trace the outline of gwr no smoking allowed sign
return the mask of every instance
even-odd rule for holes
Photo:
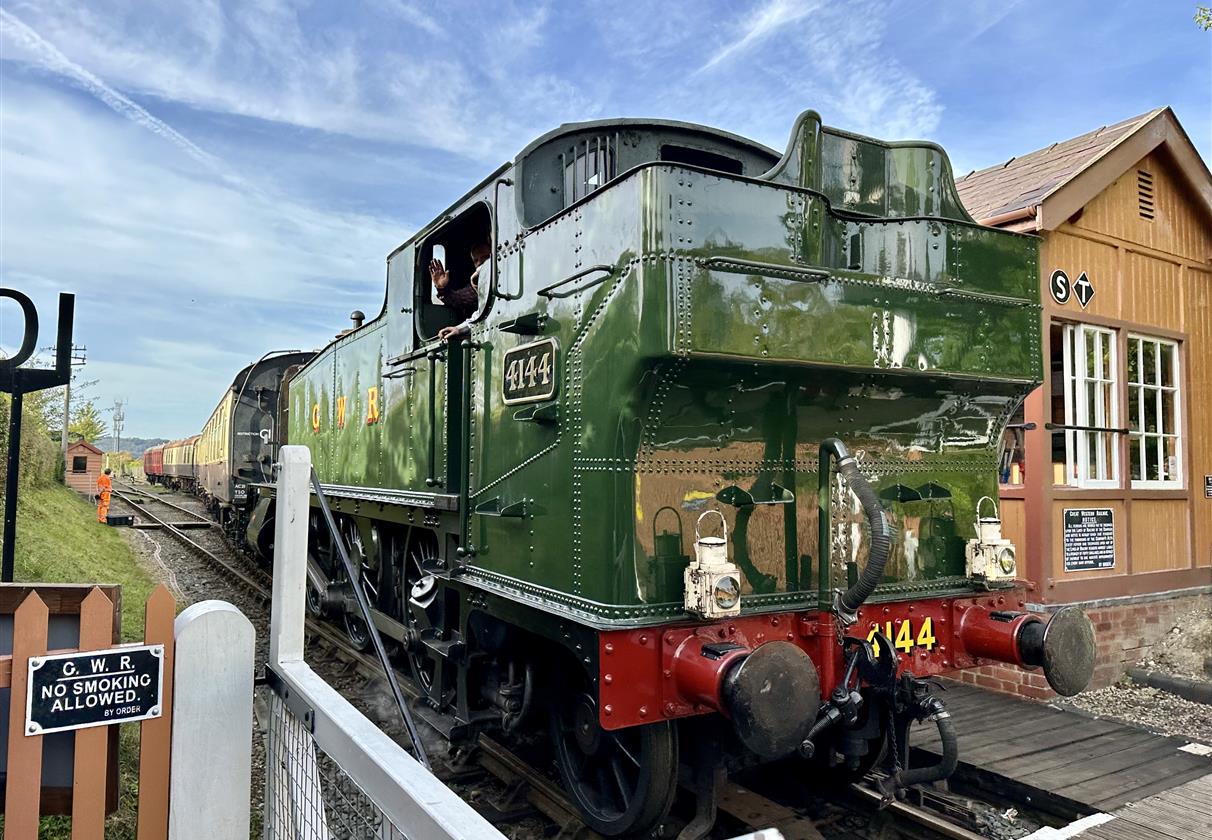
[[[29,691],[26,708],[25,735],[36,735],[155,718],[161,715],[164,650],[163,645],[145,645],[106,650],[32,657],[29,661]]]

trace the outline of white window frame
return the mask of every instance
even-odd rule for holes
[[[1128,359],[1137,348],[1144,354],[1146,344],[1152,345],[1151,351],[1155,353],[1155,372],[1158,380],[1154,383],[1135,382],[1128,376],[1128,399],[1137,405],[1137,417],[1143,426],[1145,411],[1144,400],[1154,399],[1157,422],[1157,431],[1132,430],[1129,434],[1129,446],[1138,447],[1141,457],[1141,476],[1149,476],[1150,450],[1155,461],[1164,465],[1163,444],[1168,437],[1174,440],[1175,467],[1172,477],[1158,480],[1144,478],[1131,480],[1132,489],[1183,489],[1184,483],[1182,425],[1181,367],[1178,341],[1137,333],[1128,333]],[[1170,349],[1172,386],[1162,385],[1160,352],[1164,346]],[[1173,429],[1165,429],[1161,395],[1168,392],[1174,395],[1172,417]],[[1144,379],[1143,355],[1137,373],[1139,378]],[[1131,472],[1129,459],[1129,477]]]
[[[1083,426],[1111,429],[1119,428],[1119,392],[1118,331],[1110,328],[1078,323],[1064,323],[1064,337],[1065,425],[1070,426]],[[1066,484],[1080,488],[1120,488],[1119,440],[1115,432],[1093,432],[1070,429],[1065,431],[1066,443]],[[1111,445],[1097,448],[1095,462],[1091,465],[1089,440],[1091,435],[1107,436]],[[1090,416],[1086,390],[1093,385],[1094,417]],[[1087,375],[1087,352],[1094,352],[1093,376]],[[1104,343],[1108,348],[1109,369],[1104,369],[1102,353],[1098,352]]]

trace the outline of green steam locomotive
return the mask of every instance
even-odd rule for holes
[[[828,127],[811,110],[797,117],[785,153],[709,127],[657,120],[612,120],[565,125],[534,141],[388,256],[384,310],[328,345],[288,382],[289,442],[307,446],[361,576],[349,581],[317,516],[308,567],[310,609],[340,620],[357,646],[371,638],[354,605],[353,586],[364,588],[382,635],[395,641],[425,699],[424,717],[454,741],[489,727],[516,728],[548,716],[561,778],[590,825],[606,835],[643,833],[663,818],[674,794],[681,741],[711,739],[720,749],[681,752],[738,766],[796,756],[846,778],[887,760],[891,787],[946,776],[955,765],[955,743],[945,709],[921,678],[994,660],[1041,668],[1060,694],[1079,692],[1092,673],[1093,635],[1085,615],[1065,610],[1046,621],[1026,611],[1014,550],[980,500],[997,495],[997,442],[1014,408],[1041,379],[1038,249],[1034,238],[978,226],[960,205],[946,154],[930,143],[886,143]],[[940,728],[946,748],[942,764],[912,770],[898,764],[912,723],[929,720]],[[265,548],[274,527],[272,485],[253,486],[248,542]],[[454,288],[470,289],[475,311],[454,305]]]

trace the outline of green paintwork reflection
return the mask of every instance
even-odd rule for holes
[[[823,127],[810,111],[798,120],[787,155],[763,179],[743,179],[660,163],[634,170],[543,225],[523,231],[515,214],[513,185],[488,181],[450,212],[497,200],[497,279],[511,298],[495,298],[474,328],[468,381],[462,385],[461,347],[431,361],[412,323],[419,305],[412,278],[422,238],[390,258],[387,306],[379,318],[335,343],[292,384],[291,441],[309,442],[324,482],[429,491],[431,474],[462,495],[462,512],[441,519],[473,551],[465,579],[534,598],[589,622],[651,623],[681,614],[681,570],[693,552],[694,521],[704,509],[720,508],[729,522],[732,554],[743,571],[746,608],[816,603],[816,446],[827,435],[844,439],[883,493],[899,535],[888,568],[889,596],[901,585],[953,591],[979,496],[996,494],[995,448],[1014,404],[1041,378],[1036,239],[974,226],[959,204],[946,156],[931,144],[885,144]],[[547,316],[542,337],[554,337],[561,351],[556,417],[534,418],[501,400],[502,355],[537,336],[500,331],[499,326],[532,313]],[[834,578],[840,581],[867,550],[860,516],[849,499],[839,496],[834,511]],[[334,400],[354,396],[358,419],[364,418],[366,389],[380,387],[383,421],[334,429]],[[539,296],[538,291],[595,266],[608,267],[568,297]],[[318,403],[324,420],[319,434],[311,429],[311,407]],[[467,427],[445,408],[466,403]],[[921,500],[902,488],[945,489]],[[429,462],[432,435],[438,463]]]

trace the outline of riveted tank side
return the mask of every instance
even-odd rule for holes
[[[681,573],[692,551],[692,518],[709,505],[725,511],[748,610],[814,603],[823,582],[847,580],[866,550],[859,510],[839,496],[833,569],[820,568],[816,535],[817,445],[831,435],[855,442],[862,463],[894,514],[899,533],[880,596],[965,590],[963,544],[977,498],[995,491],[995,446],[1011,410],[1041,376],[1035,240],[975,226],[957,204],[945,154],[929,144],[894,146],[822,129],[806,114],[782,162],[760,180],[660,164],[640,168],[525,237],[528,291],[601,267],[525,305],[547,319],[541,338],[554,338],[561,358],[559,403],[545,421],[500,402],[500,362],[484,362],[472,473],[474,568],[497,585],[512,586],[602,623],[644,623],[682,615]],[[537,336],[501,334],[484,353],[494,359]]]

